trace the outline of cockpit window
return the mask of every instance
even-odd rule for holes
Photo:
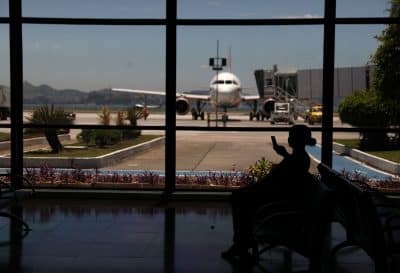
[[[234,80],[233,79],[233,84],[236,85],[238,85],[238,83]]]
[[[213,84],[224,84],[224,81],[222,80],[217,80],[219,81],[214,81]]]
[[[227,80],[226,79],[225,84],[232,84],[232,81],[231,80]]]

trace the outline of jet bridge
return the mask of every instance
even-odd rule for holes
[[[293,109],[295,120],[299,116],[304,117],[306,108],[307,110],[309,106],[298,99],[297,88],[297,70],[287,71],[278,71],[277,65],[274,65],[273,70],[258,70],[254,71],[258,92],[261,98],[258,109],[252,109],[257,112],[256,115],[262,115],[269,118],[274,108],[274,102],[290,102]],[[251,115],[250,118],[252,121]]]

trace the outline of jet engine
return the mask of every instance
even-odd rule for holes
[[[186,98],[181,97],[176,100],[176,113],[180,115],[184,115],[186,114],[191,110],[191,106],[189,102]]]
[[[262,112],[269,118],[270,117],[272,112],[274,111],[274,107],[275,99],[271,98],[269,98],[262,102],[261,107]]]

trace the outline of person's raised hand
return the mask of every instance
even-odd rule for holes
[[[272,144],[273,148],[275,152],[283,157],[285,157],[289,155],[285,147],[281,145],[278,144],[276,140],[276,137],[275,136],[271,136]]]

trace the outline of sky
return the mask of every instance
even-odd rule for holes
[[[24,60],[24,79],[36,85],[47,84],[59,89],[73,88],[85,91],[112,87],[157,90],[165,90],[165,28],[161,26],[76,26],[54,25],[24,25],[23,30]],[[217,39],[220,45],[220,55],[226,57],[230,47],[232,59],[232,70],[241,80],[244,87],[255,91],[254,69],[271,69],[274,63],[282,70],[295,69],[322,68],[323,26],[197,27],[180,26],[177,33],[177,86],[179,90],[206,89],[213,72],[208,66],[208,58],[216,55]],[[324,12],[323,0],[178,0],[178,18],[315,18],[322,17]],[[45,17],[165,18],[165,0],[23,0],[23,16]],[[336,59],[335,63],[336,67],[365,65],[379,44],[374,37],[382,31],[384,25],[339,25],[336,30]],[[337,0],[337,17],[380,17],[387,16],[387,0]],[[9,85],[9,60],[8,25],[1,24],[0,32],[0,84]],[[8,0],[0,0],[0,17],[8,16]]]

